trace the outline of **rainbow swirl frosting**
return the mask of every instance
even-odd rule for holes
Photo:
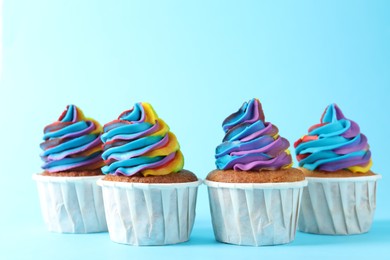
[[[42,168],[49,172],[71,171],[90,170],[95,170],[103,167],[103,161],[101,157],[102,150],[100,136],[102,129],[99,123],[93,119],[85,117],[82,111],[74,105],[69,105],[56,122],[49,125],[44,128],[44,142],[39,145],[43,151],[41,157],[44,162]]]
[[[325,110],[321,118],[321,123],[313,126],[308,130],[308,134],[296,141],[294,145],[299,165],[309,170],[314,170],[316,169],[330,172],[347,169],[353,172],[359,172],[364,173],[369,171],[372,165],[371,154],[366,136],[360,133],[360,129],[357,123],[345,117],[339,107],[335,104],[331,104]]]
[[[170,131],[168,126],[156,113],[150,104],[142,102],[143,103],[136,103],[132,109],[124,112],[115,120],[109,123],[104,126],[104,132],[101,138],[104,144],[103,147],[104,151],[102,157],[107,165],[101,169],[104,174],[120,175],[131,176],[141,172],[144,176],[153,175],[164,175],[177,172],[183,169],[184,159],[178,142],[175,135]]]
[[[253,99],[248,102],[245,102],[238,111],[232,114],[223,121],[223,128],[225,135],[222,143],[217,147],[215,156],[217,169],[226,170],[230,169],[244,171],[255,170],[269,170],[286,169],[292,167],[292,159],[288,149],[289,143],[286,139],[278,135],[278,128],[269,122],[265,122],[265,118],[263,112],[261,104],[258,99]]]

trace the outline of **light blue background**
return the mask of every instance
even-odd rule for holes
[[[302,257],[309,256],[370,257],[385,258],[384,249],[390,245],[390,211],[388,202],[390,195],[388,172],[390,89],[390,1],[158,1],[4,0],[3,9],[2,75],[0,82],[1,187],[0,192],[1,214],[0,259],[39,258],[73,259],[78,256],[98,259],[145,258],[191,258],[213,256],[223,258]],[[203,179],[214,166],[214,150],[223,138],[221,122],[228,115],[237,110],[242,102],[256,96],[261,100],[267,120],[278,126],[282,135],[292,143],[306,132],[308,127],[318,122],[325,107],[335,101],[347,117],[356,121],[368,138],[374,161],[373,171],[384,175],[378,186],[376,216],[372,231],[365,235],[346,237],[318,236],[298,233],[295,242],[286,246],[256,248],[225,245],[214,242],[209,213],[206,187],[201,187],[199,191],[197,217],[191,241],[181,245],[165,247],[133,247],[118,245],[110,241],[106,233],[87,235],[62,235],[47,232],[42,222],[35,184],[31,179],[31,174],[40,172],[39,146],[43,127],[57,119],[67,104],[73,103],[81,107],[87,116],[94,117],[103,124],[115,118],[138,101],[149,101],[178,137],[185,157],[186,167]]]

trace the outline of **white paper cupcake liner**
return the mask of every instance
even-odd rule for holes
[[[303,187],[307,185],[307,180],[298,182],[284,183],[263,183],[259,184],[241,183],[227,183],[215,182],[206,180],[205,183],[208,187],[210,206],[213,228],[216,240],[221,242],[239,245],[261,246],[283,244],[288,243],[294,240],[296,232],[298,214]]]
[[[307,177],[308,185],[304,190],[303,194],[299,220],[299,230],[305,232],[310,233],[334,235],[343,235],[358,234],[368,232],[372,223],[376,206],[376,188],[377,180],[381,179],[381,174],[372,176],[341,178],[329,178]]]
[[[96,183],[97,180],[102,178],[102,176],[80,177],[65,177],[45,176],[37,174],[32,177],[36,181],[38,190],[42,214],[47,227],[49,231],[64,233],[84,233],[103,232],[107,231],[107,226],[104,211],[104,207],[101,188]]]
[[[118,182],[99,180],[98,183],[102,188],[109,234],[112,241],[123,244],[138,245],[162,245],[173,244],[188,241],[194,224],[197,193],[198,186],[202,183],[201,179],[195,182],[164,184],[154,184],[136,183]]]

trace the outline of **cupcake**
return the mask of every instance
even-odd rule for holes
[[[102,186],[105,209],[109,233],[111,240],[118,243],[134,245],[158,245],[175,244],[189,240],[194,221],[197,189],[201,182],[192,172],[183,169],[184,161],[177,138],[170,130],[167,124],[158,116],[149,103],[136,103],[132,109],[119,115],[118,119],[106,124],[101,138],[104,144],[102,157],[106,165],[101,169],[106,176],[97,183]]]
[[[96,181],[104,176],[100,170],[104,163],[101,158],[102,150],[100,137],[102,129],[99,123],[93,119],[85,117],[82,111],[74,105],[69,105],[56,122],[45,127],[43,141],[40,145],[42,152],[41,157],[44,163],[42,167],[44,171],[33,176],[37,184],[41,207],[44,220],[49,230],[62,233],[86,233],[107,231],[101,188],[96,185]]]
[[[214,233],[217,241],[233,244],[255,246],[285,244],[291,242],[295,237],[299,206],[303,188],[306,184],[303,173],[299,170],[292,167],[292,159],[288,148],[290,143],[278,134],[278,128],[270,122],[266,123],[261,104],[257,98],[244,103],[239,110],[225,119],[222,124],[225,135],[221,144],[217,147],[215,156],[217,169],[209,173],[205,181],[208,188],[211,214]]]
[[[299,230],[304,232],[320,234],[341,235],[358,234],[368,232],[371,226],[376,206],[376,182],[381,176],[370,171],[372,165],[371,154],[366,136],[360,132],[358,124],[346,118],[336,104],[331,104],[325,110],[321,118],[321,122],[309,128],[308,134],[296,141],[294,145],[299,165],[303,171],[308,181],[308,186],[304,189],[299,220]]]

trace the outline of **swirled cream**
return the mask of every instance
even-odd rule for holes
[[[136,103],[132,109],[124,112],[115,120],[109,123],[104,126],[104,132],[101,137],[104,144],[102,157],[106,165],[101,169],[104,174],[120,175],[131,176],[141,172],[144,176],[153,175],[166,175],[172,173],[178,172],[183,169],[184,159],[178,142],[175,135],[170,131],[168,126],[156,113],[150,104],[142,102],[143,103]]]
[[[321,123],[313,126],[308,130],[308,134],[296,141],[294,145],[299,165],[309,170],[320,170],[332,172],[344,169],[347,169],[353,172],[360,172],[364,173],[369,171],[372,165],[371,154],[366,136],[360,132],[358,124],[353,121],[346,118],[340,109],[336,104],[331,104],[325,110],[321,118]]]
[[[93,119],[85,117],[82,111],[74,105],[69,105],[56,122],[49,125],[44,128],[44,142],[39,145],[43,151],[41,157],[44,162],[42,168],[49,172],[71,171],[88,170],[95,170],[103,167],[103,161],[101,157],[102,150],[100,136],[102,129],[99,123]]]
[[[226,170],[230,169],[244,171],[257,170],[273,170],[290,168],[292,165],[292,161],[290,153],[288,149],[290,143],[284,138],[279,136],[278,132],[278,128],[269,122],[265,122],[265,119],[261,104],[258,99],[253,99],[248,102],[245,102],[238,111],[232,114],[223,121],[223,128],[225,135],[222,143],[217,147],[215,156],[217,169]]]

